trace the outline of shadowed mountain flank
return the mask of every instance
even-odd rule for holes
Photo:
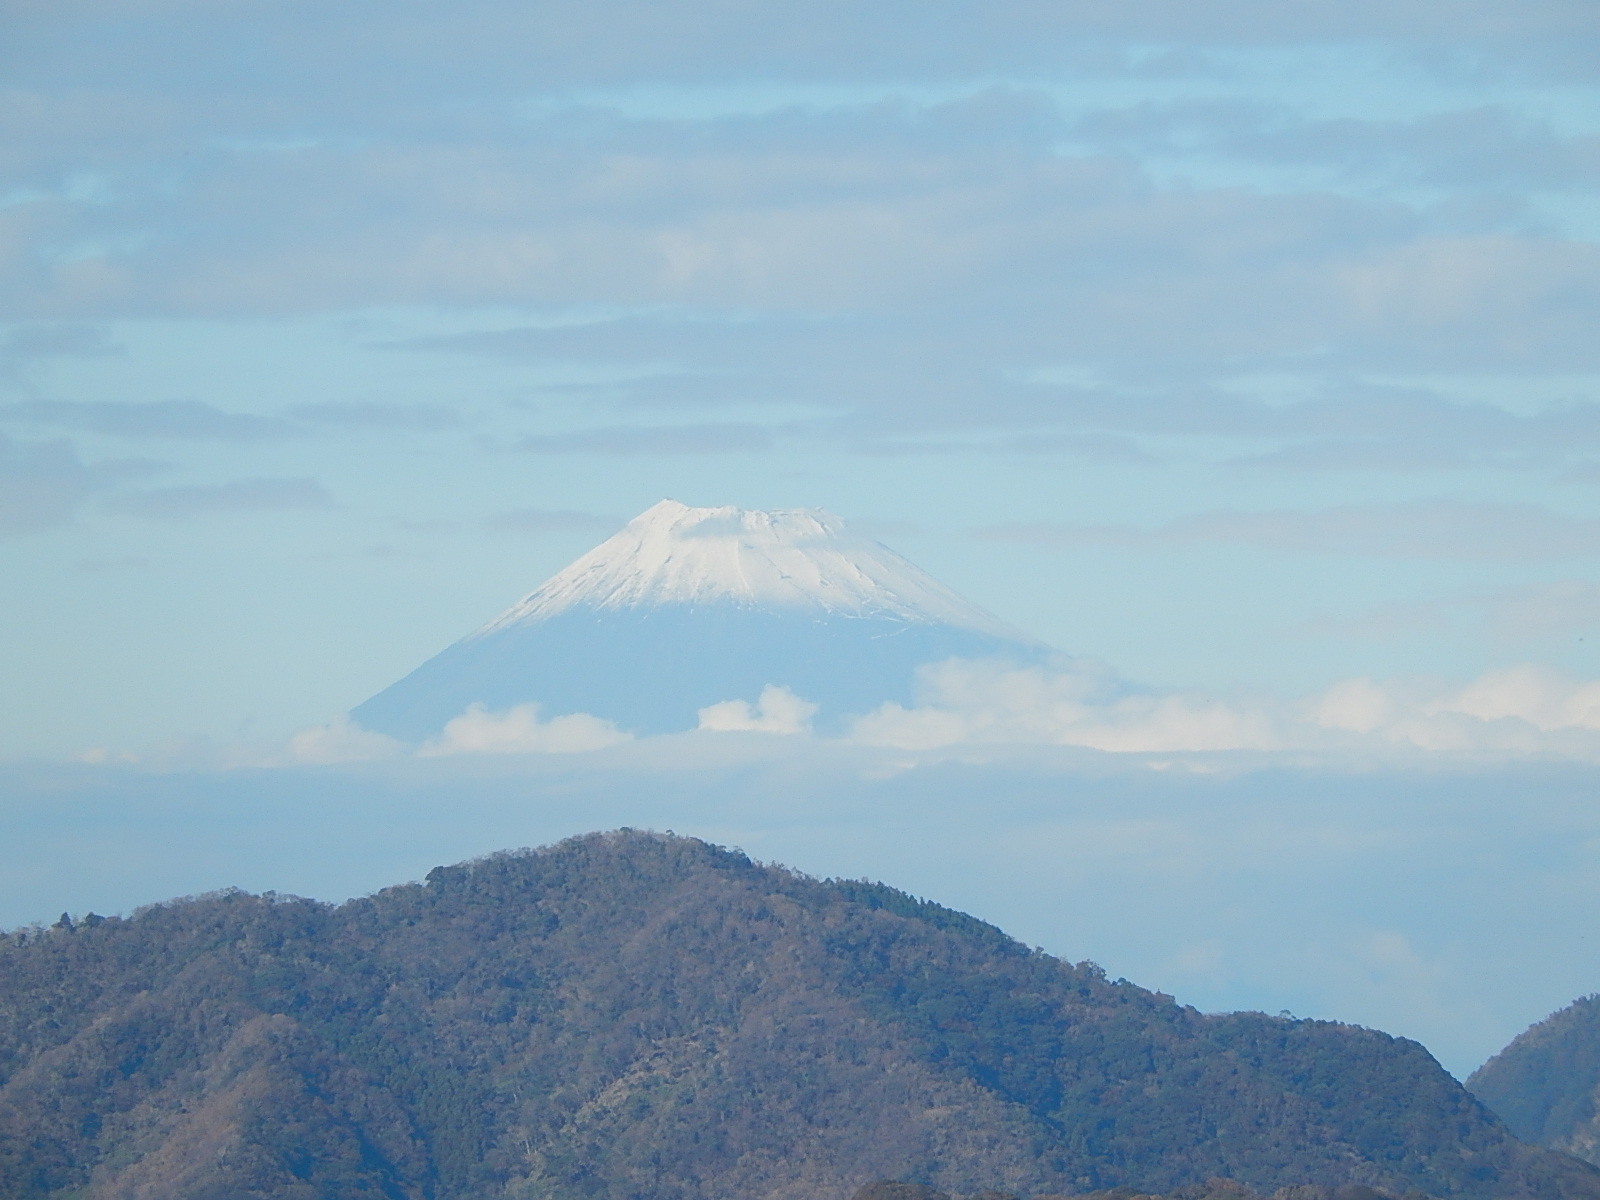
[[[88,919],[0,939],[0,1195],[14,1200],[209,1200],[213,1198],[447,1200],[844,1200],[875,1180],[897,1180],[958,1194],[1064,1195],[1118,1186],[1163,1193],[1222,1177],[1261,1192],[1297,1185],[1464,1197],[1600,1198],[1600,1172],[1567,1156],[1523,1145],[1414,1043],[1356,1027],[1251,1014],[1207,1015],[1098,971],[1032,951],[978,920],[877,884],[810,879],[692,839],[619,831],[435,870],[426,879],[341,905],[231,892],[150,907],[126,919]]]
[[[1592,1162],[1600,1163],[1600,995],[1581,998],[1525,1031],[1470,1076],[1467,1086],[1520,1137],[1529,1142],[1562,1150]]]

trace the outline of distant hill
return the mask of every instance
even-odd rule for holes
[[[874,1180],[908,1181],[952,1193],[1068,1194],[1122,1186],[1163,1193],[1227,1177],[1260,1192],[1297,1184],[1469,1197],[1600,1198],[1600,1170],[1519,1142],[1415,1043],[1356,1027],[1251,1014],[1206,1015],[1098,971],[1034,952],[980,921],[874,883],[813,880],[695,840],[620,831],[432,871],[426,880],[339,905],[233,892],[149,907],[126,919],[90,918],[0,938],[0,1197],[33,1200],[845,1200]]]
[[[1566,1151],[1591,1162],[1600,1163],[1600,995],[1582,998],[1526,1030],[1470,1077],[1467,1086],[1525,1141]]]

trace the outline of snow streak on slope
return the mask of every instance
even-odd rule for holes
[[[693,508],[665,499],[630,522],[624,529],[570,565],[476,634],[481,637],[515,624],[544,620],[575,606],[607,610],[663,605],[705,605],[731,602],[751,607],[803,610],[815,615],[888,618],[913,623],[947,625],[1021,642],[1031,639],[967,601],[882,544],[849,533],[838,518],[822,510],[749,511],[733,507]]]

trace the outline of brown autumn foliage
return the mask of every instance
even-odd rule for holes
[[[0,1198],[31,1200],[846,1200],[872,1179],[912,1180],[949,1194],[1068,1195],[1120,1187],[1158,1195],[1235,1178],[1262,1195],[1301,1185],[1500,1200],[1600,1198],[1600,1171],[1517,1141],[1414,1043],[1355,1027],[1250,1014],[1206,1015],[1098,971],[1029,950],[985,923],[876,884],[810,879],[692,840],[620,831],[433,871],[426,880],[339,905],[230,892],[0,938]]]

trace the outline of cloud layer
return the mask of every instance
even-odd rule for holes
[[[466,712],[447,723],[440,738],[423,746],[418,753],[425,757],[470,753],[479,754],[579,753],[601,749],[630,739],[609,721],[583,713],[558,715],[546,720],[540,720],[538,704],[522,704],[500,713],[490,713],[481,705],[472,705]]]
[[[768,685],[754,701],[732,699],[701,709],[697,731],[644,740],[661,746],[666,761],[699,759],[692,746],[733,732],[804,736],[804,741],[910,754],[974,751],[1002,759],[1039,747],[1071,747],[1128,756],[1176,756],[1199,765],[1209,756],[1245,755],[1252,761],[1319,762],[1477,763],[1529,759],[1600,761],[1600,681],[1579,679],[1542,665],[1522,664],[1490,670],[1464,684],[1424,678],[1349,678],[1305,697],[1233,697],[1137,687],[1093,662],[1063,661],[1054,666],[1020,666],[1002,661],[953,659],[921,668],[914,704],[887,703],[856,718],[839,738],[812,738],[811,722],[819,707],[780,685]],[[610,721],[585,713],[542,716],[536,703],[496,713],[476,704],[447,724],[441,736],[417,748],[362,729],[344,718],[294,735],[283,754],[268,754],[261,762],[320,764],[411,756],[585,754],[634,741]]]
[[[1150,754],[1241,751],[1354,758],[1393,755],[1489,760],[1532,756],[1600,761],[1600,681],[1578,679],[1545,666],[1523,664],[1491,670],[1463,685],[1436,680],[1351,678],[1303,699],[1234,699],[1203,694],[1130,690],[1107,695],[1104,673],[1076,668],[1019,668],[1000,663],[955,660],[923,668],[919,701],[911,709],[890,703],[856,721],[851,738],[862,744],[909,750],[985,745],[1056,745]]]
[[[787,735],[809,733],[812,719],[819,710],[819,706],[795,695],[789,688],[777,685],[767,685],[754,704],[744,700],[728,700],[701,709],[698,713],[698,729],[709,732],[754,732]]]
[[[118,351],[100,318],[292,315],[401,305],[544,312],[541,320],[396,338],[393,345],[589,374],[584,427],[528,431],[511,443],[539,455],[758,454],[787,443],[906,453],[967,448],[1149,458],[1148,440],[1231,437],[1248,461],[1299,471],[1582,467],[1600,454],[1590,379],[1543,412],[1462,395],[1440,376],[1600,374],[1600,230],[1590,218],[1600,182],[1600,134],[1564,96],[1600,47],[1581,4],[1550,0],[1509,13],[1487,4],[1282,5],[942,5],[938,16],[893,5],[865,14],[827,1],[738,11],[694,3],[519,6],[475,0],[446,20],[410,5],[373,24],[364,1],[346,0],[318,12],[194,3],[36,12],[19,33],[0,238],[0,313],[18,322],[0,352],[24,364]],[[452,405],[353,398],[289,405],[287,416],[227,412],[207,401],[39,398],[0,414],[59,427],[180,437],[254,439],[317,428],[443,431],[464,420]],[[1240,375],[1294,376],[1276,396],[1241,393]],[[707,419],[717,405],[741,407],[740,419]]]
[[[95,0],[19,9],[0,54],[0,531],[31,569],[63,578],[76,562],[148,561],[145,628],[196,623],[156,591],[237,613],[274,588],[282,642],[251,626],[267,668],[302,653],[327,679],[240,690],[212,735],[256,719],[286,730],[361,693],[390,654],[444,644],[608,526],[663,495],[764,507],[814,503],[909,530],[907,551],[1041,635],[1152,676],[1303,691],[1344,674],[1475,673],[1488,663],[1542,657],[1587,678],[1588,564],[1600,539],[1600,121],[1593,100],[1600,35],[1587,4],[1187,2],[876,6],[470,0],[455,6]],[[1205,696],[1151,698],[1135,689],[1079,724],[1099,745],[1260,742],[1263,717]],[[880,719],[883,739],[928,742],[947,719],[968,739],[1028,722],[997,682],[985,697]],[[64,678],[60,657],[131,664],[97,695],[133,690],[144,673],[109,643],[34,655],[24,693]],[[44,646],[63,601],[40,599],[28,646]],[[251,562],[221,563],[230,531],[249,525]],[[1509,631],[1569,629],[1565,647]],[[1040,681],[1060,714],[1072,685]],[[204,557],[205,590],[176,574]]]

